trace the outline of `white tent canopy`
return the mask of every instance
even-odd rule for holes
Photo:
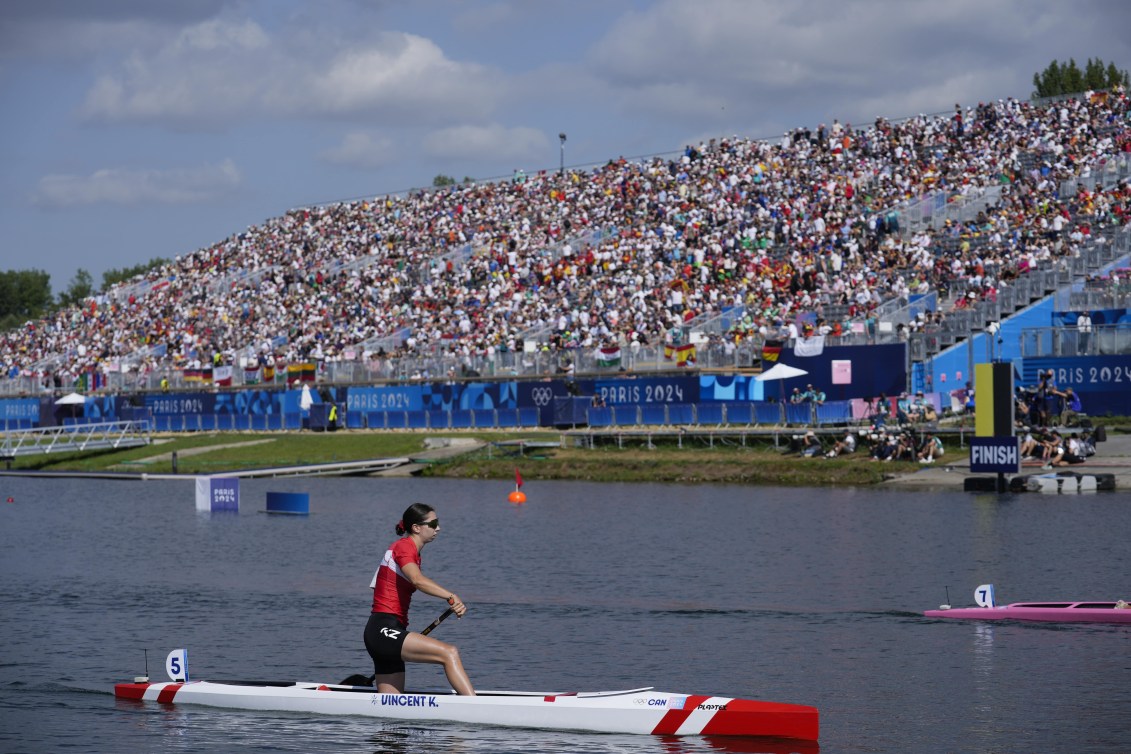
[[[807,371],[802,369],[790,366],[783,363],[779,363],[768,370],[756,376],[755,379],[759,381],[763,381],[782,380],[807,375]]]
[[[55,401],[55,405],[81,405],[85,403],[85,396],[78,393],[72,392]]]

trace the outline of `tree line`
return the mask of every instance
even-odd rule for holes
[[[1034,91],[1032,95],[1033,99],[1073,94],[1090,90],[1095,91],[1109,90],[1119,87],[1128,88],[1129,84],[1128,72],[1117,67],[1114,62],[1105,64],[1101,58],[1088,59],[1084,68],[1080,69],[1075,60],[1071,57],[1067,63],[1061,63],[1054,59],[1044,70],[1033,75]]]
[[[84,300],[96,293],[93,277],[87,270],[79,267],[67,288],[57,296],[52,295],[49,273],[39,270],[14,270],[0,271],[0,332],[21,327],[26,321],[39,319],[58,310],[81,305]],[[108,270],[103,273],[101,291],[115,285],[170,263],[168,259],[156,258],[148,262],[129,267]]]

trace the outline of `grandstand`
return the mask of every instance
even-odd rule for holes
[[[906,343],[911,379],[924,379],[932,359],[1059,290],[1098,295],[1095,281],[1131,252],[1131,126],[1127,93],[1113,90],[1043,104],[1010,99],[967,107],[962,129],[950,115],[839,126],[816,135],[800,128],[774,141],[727,137],[688,147],[678,156],[611,161],[590,170],[545,171],[512,179],[294,209],[49,317],[0,336],[0,395],[29,395],[76,388],[123,392],[286,382],[299,364],[330,384],[371,384],[386,381],[755,368],[766,340],[794,340],[807,324],[830,345]],[[694,345],[694,362],[671,358]],[[1106,295],[1124,296],[1118,281]]]

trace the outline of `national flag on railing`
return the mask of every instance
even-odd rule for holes
[[[665,345],[665,359],[671,360],[674,358],[677,366],[686,366],[687,364],[696,362],[696,348],[692,343],[678,346]]]
[[[257,365],[252,367],[245,367],[244,370],[245,374],[244,379],[244,384],[249,385],[258,384],[260,379],[259,368]]]
[[[275,367],[271,365],[264,365],[263,370],[262,378],[265,383],[273,383],[275,380]]]
[[[213,379],[215,385],[222,386],[231,386],[232,382],[232,376],[233,368],[229,364],[228,366],[223,366],[215,367],[213,371]]]
[[[301,363],[287,365],[287,382],[292,383],[296,381],[307,383],[315,382],[316,378],[316,367],[314,363]]]
[[[798,357],[808,357],[820,355],[823,351],[825,336],[821,335],[812,335],[814,336],[801,337],[796,340],[794,351],[794,355]]]
[[[613,347],[609,348],[600,348],[597,353],[596,363],[598,367],[613,367],[618,366],[621,362],[621,349],[618,347]]]
[[[777,363],[783,346],[783,341],[768,339],[764,341],[761,358],[764,362]]]

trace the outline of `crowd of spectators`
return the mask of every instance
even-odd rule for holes
[[[893,123],[881,117],[863,128],[845,124],[787,132],[779,140],[717,139],[688,148],[678,156],[634,161],[614,159],[596,169],[516,173],[513,180],[459,185],[393,196],[292,210],[100,295],[0,336],[0,362],[7,375],[77,374],[129,366],[145,373],[217,363],[367,359],[375,350],[387,356],[433,354],[469,357],[522,349],[527,338],[553,351],[673,343],[691,318],[737,306],[745,310],[726,340],[795,335],[800,315],[816,315],[820,334],[838,335],[848,319],[863,320],[886,299],[933,291],[955,308],[988,296],[1043,261],[1071,255],[1102,228],[1131,223],[1131,187],[1126,183],[1060,196],[1063,182],[1086,178],[1110,160],[1131,155],[1130,99],[1121,90],[1041,106],[1013,99]],[[912,230],[902,227],[901,205],[929,194],[959,200],[990,189],[1001,193],[970,222]],[[910,329],[930,327],[936,313],[914,320]]]

